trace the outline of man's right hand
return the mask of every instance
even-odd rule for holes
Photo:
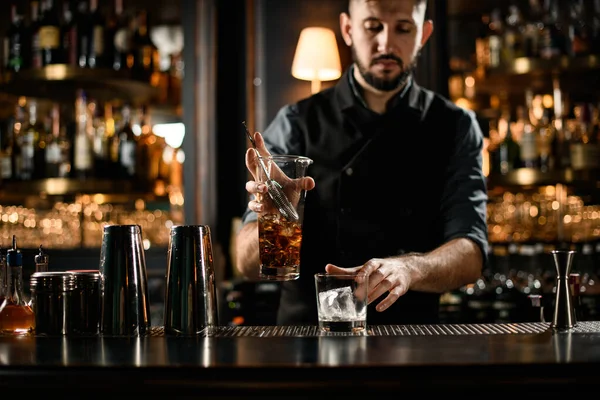
[[[276,211],[270,200],[266,195],[268,191],[267,185],[259,181],[260,166],[256,152],[253,148],[249,148],[246,153],[245,160],[246,165],[254,180],[248,181],[245,186],[247,192],[251,195],[251,199],[248,204],[249,209],[257,213],[265,213],[271,210]],[[298,191],[298,184],[300,189],[311,190],[315,187],[315,180],[311,177],[304,177],[297,181],[294,181],[288,178],[289,182],[285,183],[286,176],[281,172],[284,176],[277,176],[276,171],[271,171],[272,177],[280,183],[283,182],[284,192],[286,187],[293,187],[294,191]],[[259,132],[255,132],[253,137],[256,144],[257,150],[261,157],[268,157],[270,154],[266,147],[262,136]]]

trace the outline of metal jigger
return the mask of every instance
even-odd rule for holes
[[[567,330],[572,328],[576,323],[571,291],[568,278],[572,267],[572,262],[576,251],[567,251],[555,250],[551,252],[553,257],[557,273],[556,292],[555,304],[552,327],[557,330]]]

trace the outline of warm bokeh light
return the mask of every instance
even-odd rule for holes
[[[13,234],[18,237],[20,246],[24,248],[37,248],[41,244],[50,249],[100,248],[102,240],[103,226],[115,224],[136,224],[142,227],[145,248],[167,246],[170,234],[170,226],[183,223],[182,214],[183,197],[180,191],[174,191],[168,210],[148,209],[145,200],[139,199],[136,203],[137,208],[133,210],[126,204],[103,203],[105,199],[103,195],[80,196],[73,203],[57,202],[50,210],[30,208],[23,206],[0,206],[0,244],[10,243]]]
[[[305,80],[313,82],[312,93],[317,93],[320,89],[320,81],[329,81],[338,79],[342,73],[341,64],[335,34],[331,29],[320,27],[308,27],[301,31],[295,53],[291,70],[291,74],[297,79]]]

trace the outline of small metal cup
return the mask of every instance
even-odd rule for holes
[[[166,279],[164,317],[164,328],[166,334],[182,335],[198,335],[206,328],[212,328],[218,326],[218,315],[215,277],[213,265],[212,244],[209,226],[204,225],[186,225],[172,227],[170,233]]]
[[[76,278],[74,274],[67,272],[34,272],[30,278],[30,289],[32,297],[31,305],[35,315],[35,331],[36,335],[55,336],[68,335],[74,333],[74,325],[78,316],[74,315],[76,290]]]
[[[73,321],[73,330],[75,334],[88,335],[96,335],[100,333],[101,310],[101,298],[100,287],[101,275],[98,270],[69,270],[75,277],[76,281],[76,289],[73,300],[75,304],[73,314],[75,321]]]
[[[100,329],[102,335],[129,336],[139,336],[147,333],[151,326],[149,296],[145,256],[142,240],[142,228],[138,225],[106,225],[103,230],[99,270],[101,275],[101,293],[102,311]]]

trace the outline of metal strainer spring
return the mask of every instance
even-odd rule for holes
[[[280,213],[284,217],[290,221],[296,221],[299,219],[299,215],[285,194],[281,185],[276,181],[271,178],[258,151],[254,140],[251,135],[244,120],[243,122],[244,128],[256,154],[259,163],[266,177],[265,183],[267,187],[269,196]]]

